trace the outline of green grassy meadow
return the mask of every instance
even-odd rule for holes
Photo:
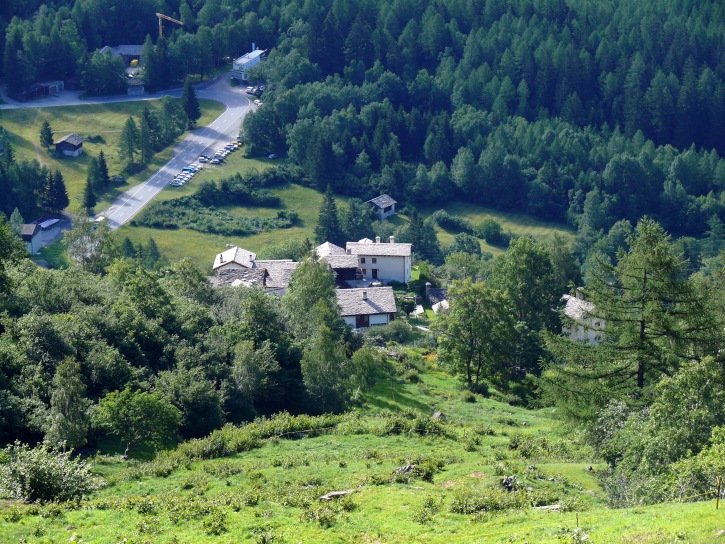
[[[264,439],[248,451],[212,459],[183,462],[174,469],[163,469],[163,463],[122,460],[117,454],[93,457],[96,472],[106,478],[107,487],[77,507],[24,505],[7,502],[0,504],[1,542],[172,543],[351,543],[576,543],[705,543],[714,542],[725,527],[725,512],[715,510],[715,503],[667,504],[620,510],[607,509],[605,496],[590,465],[601,469],[592,452],[554,418],[551,409],[530,410],[476,395],[474,403],[462,393],[458,381],[436,367],[428,355],[419,365],[418,380],[401,380],[399,375],[383,373],[375,388],[361,400],[357,410],[332,429]],[[446,422],[398,432],[389,424],[414,417],[425,423],[435,408],[444,412]],[[324,493],[351,489],[351,495],[328,503],[318,500]],[[411,463],[427,469],[421,473],[395,474],[395,470]],[[501,487],[502,476],[516,476],[515,491],[509,492]],[[576,536],[577,521],[582,531]]]
[[[69,209],[73,212],[77,207],[85,183],[91,156],[95,157],[103,148],[111,176],[120,173],[124,165],[118,153],[118,145],[122,128],[130,115],[138,119],[146,106],[151,109],[160,107],[159,100],[42,108],[27,108],[4,110],[0,113],[0,123],[8,132],[17,160],[37,160],[52,170],[59,169],[63,174],[71,203]],[[38,144],[40,128],[45,118],[51,124],[55,140],[69,133],[77,133],[84,138],[84,153],[77,158],[64,157],[59,159]],[[106,194],[100,196],[96,209],[101,210],[108,206],[118,194],[145,180],[171,158],[173,145],[156,155],[150,164],[143,170],[127,178],[127,182],[111,188]],[[220,115],[224,108],[221,103],[201,99],[202,117],[197,124],[202,127]]]

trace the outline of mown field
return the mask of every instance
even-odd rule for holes
[[[298,419],[287,416],[217,433],[213,437],[188,444],[151,462],[124,461],[117,455],[96,455],[95,470],[105,478],[108,487],[78,506],[2,504],[3,523],[0,530],[1,542],[172,543],[338,543],[527,543],[636,543],[715,542],[725,525],[725,519],[712,503],[673,504],[618,510],[608,509],[595,472],[601,468],[591,451],[554,418],[550,409],[528,410],[485,397],[465,395],[454,378],[419,357],[414,365],[391,367],[353,413],[343,416]],[[349,491],[350,495],[327,502],[319,498],[332,491]],[[443,423],[429,418],[435,408],[447,416]],[[510,492],[501,483],[506,476],[513,477]]]
[[[64,177],[71,204],[69,208],[72,212],[77,210],[87,176],[87,171],[91,156],[95,157],[103,148],[111,176],[121,172],[125,163],[119,156],[118,145],[122,128],[129,116],[139,118],[144,108],[154,109],[161,106],[158,100],[41,108],[28,108],[4,110],[0,113],[0,123],[9,133],[17,160],[37,160],[52,170],[60,169]],[[42,123],[47,119],[53,129],[55,141],[69,133],[77,133],[84,138],[84,154],[75,158],[58,158],[43,148],[39,145],[39,134]],[[150,164],[143,170],[127,178],[127,183],[113,187],[99,199],[96,209],[101,210],[107,207],[119,193],[145,180],[171,158],[173,145],[156,155]],[[225,107],[220,103],[208,100],[200,100],[202,116],[197,125],[204,126],[220,115]]]
[[[280,197],[283,204],[281,208],[271,208],[248,206],[230,206],[225,208],[230,214],[252,218],[274,218],[279,209],[291,210],[299,213],[299,223],[293,228],[269,231],[246,237],[231,237],[202,233],[186,229],[164,230],[126,225],[119,230],[119,236],[127,236],[136,243],[145,243],[151,236],[172,262],[184,258],[189,258],[199,267],[207,269],[217,253],[226,248],[227,244],[237,245],[254,252],[261,252],[266,246],[293,238],[313,240],[323,195],[315,190],[298,185],[290,185],[285,187],[272,189],[272,193]],[[574,232],[566,225],[539,221],[523,214],[512,214],[462,202],[454,202],[444,208],[450,213],[459,215],[475,225],[489,218],[499,222],[504,230],[520,234],[529,234],[540,240],[550,240],[556,232],[568,240],[574,240]],[[166,200],[191,195],[204,180],[218,180],[238,172],[263,169],[278,162],[278,160],[244,158],[242,151],[230,155],[223,166],[208,166],[183,187],[166,189],[156,198]],[[440,244],[447,245],[452,243],[455,233],[436,226]],[[481,248],[495,255],[503,252],[501,248],[488,245],[485,241],[480,240]],[[405,223],[408,218],[399,215],[389,219],[397,224]],[[434,213],[435,208],[421,210],[424,215]],[[336,200],[342,203],[346,202],[346,197],[336,196]]]

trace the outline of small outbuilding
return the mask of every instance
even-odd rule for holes
[[[339,289],[335,291],[338,305],[341,311],[341,315],[346,323],[354,329],[365,328],[375,325],[384,325],[394,320],[397,310],[393,289],[389,287],[371,287],[359,289]]]
[[[372,205],[375,211],[379,216],[380,220],[384,219],[395,214],[396,213],[395,206],[397,202],[387,194],[383,194],[366,202]]]
[[[35,223],[23,224],[21,234],[23,241],[26,245],[27,250],[32,256],[38,253],[42,247],[42,230],[41,226]]]
[[[55,143],[56,151],[61,152],[64,156],[77,157],[83,153],[83,139],[78,134],[68,134]]]

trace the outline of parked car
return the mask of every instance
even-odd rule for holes
[[[114,175],[111,179],[114,183],[123,183],[127,180],[122,176],[118,175]]]
[[[220,159],[216,158],[215,158],[210,161],[210,164],[212,164],[216,165],[221,164],[222,161]]]

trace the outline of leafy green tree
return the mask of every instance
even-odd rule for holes
[[[121,157],[126,159],[129,163],[133,163],[139,148],[139,134],[138,127],[132,117],[129,117],[125,124],[121,134],[119,145],[119,153]]]
[[[86,443],[89,424],[87,409],[90,403],[85,397],[86,387],[82,380],[80,364],[72,359],[66,359],[57,367],[53,380],[53,392],[51,397],[47,431],[45,435],[45,442],[55,446],[61,446],[72,450],[82,446]]]
[[[85,217],[81,217],[74,221],[71,229],[65,232],[62,241],[66,248],[66,252],[69,258],[86,271],[98,274],[104,274],[107,268],[118,255],[118,250],[107,221],[94,222]]]
[[[447,249],[451,253],[462,252],[474,255],[480,258],[482,253],[479,241],[473,236],[464,232],[455,234],[453,244]]]
[[[94,424],[98,427],[105,429],[111,434],[118,437],[126,443],[125,458],[127,458],[132,446],[147,445],[155,449],[161,448],[175,440],[179,428],[180,416],[178,409],[165,400],[159,394],[136,391],[127,388],[122,391],[111,392],[100,401],[97,410],[94,415]]]
[[[45,119],[41,127],[39,139],[40,141],[40,145],[44,147],[48,150],[53,144],[53,132],[51,127],[47,119]]]
[[[256,349],[253,341],[243,341],[236,346],[232,371],[234,382],[244,398],[250,402],[270,396],[277,385],[278,374],[281,369],[279,364],[276,360],[274,351],[270,340],[266,340]]]
[[[296,340],[304,343],[310,340],[319,327],[321,323],[325,323],[330,329],[341,335],[344,328],[344,322],[339,315],[339,310],[335,293],[335,279],[331,270],[313,254],[301,262],[291,277],[288,289],[282,298],[282,304],[287,320],[287,324]],[[315,307],[315,311],[310,310]]]
[[[512,347],[516,339],[515,324],[504,296],[488,287],[483,283],[471,283],[469,279],[462,282],[455,282],[448,294],[450,307],[448,313],[440,315],[434,325],[440,347],[439,356],[454,372],[462,377],[469,389],[473,389],[485,379],[499,386],[506,388],[513,373]]]
[[[343,410],[348,399],[350,390],[346,368],[348,362],[344,342],[324,324],[321,324],[310,340],[309,344],[302,359],[301,366],[303,379],[307,392],[319,407],[321,412],[339,411]]]
[[[189,78],[188,77],[185,81],[182,93],[181,100],[183,108],[187,116],[189,124],[189,128],[193,128],[201,116],[201,111],[197,96]]]
[[[187,438],[197,438],[207,435],[213,430],[221,427],[224,422],[224,416],[222,408],[222,396],[213,381],[208,380],[201,368],[197,367],[189,369],[178,368],[174,370],[159,373],[154,391],[178,409],[180,417],[181,434]]]
[[[104,53],[95,50],[83,64],[81,71],[81,83],[83,87],[89,93],[97,96],[115,94],[122,94],[126,92],[128,87],[128,80],[126,74],[126,67],[120,56],[114,56],[109,50]]]
[[[22,232],[22,228],[24,224],[24,219],[20,213],[19,209],[16,207],[13,211],[10,217],[9,222],[11,229],[16,235],[20,236]]]
[[[317,226],[315,228],[315,243],[321,244],[327,241],[337,245],[344,245],[344,235],[340,227],[339,218],[336,203],[329,184],[325,193],[323,202],[320,209]]]

